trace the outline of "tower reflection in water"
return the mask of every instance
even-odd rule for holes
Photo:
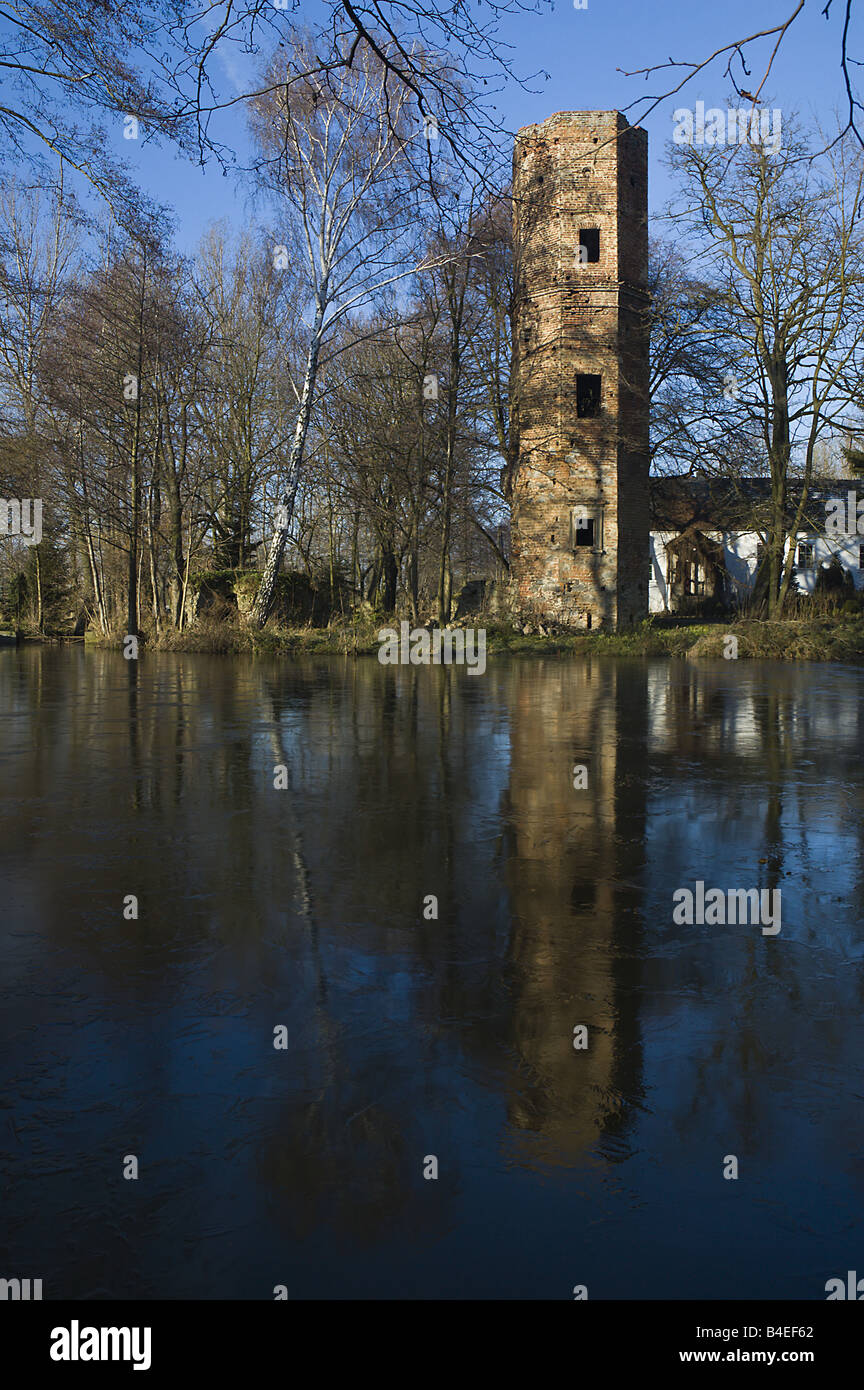
[[[608,1159],[628,1154],[632,1115],[630,1103],[641,1095],[642,1050],[637,995],[640,978],[641,911],[646,795],[644,771],[647,700],[645,668],[626,670],[589,659],[579,663],[541,663],[545,668],[516,667],[511,707],[512,759],[505,809],[508,843],[506,875],[513,915],[509,968],[512,996],[512,1043],[517,1062],[509,1087],[510,1150],[515,1163],[571,1163],[596,1146]],[[587,1027],[586,1047],[573,1047],[584,1040],[573,1029]]]

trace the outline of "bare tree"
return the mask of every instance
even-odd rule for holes
[[[693,256],[696,274],[684,249],[677,243],[655,239],[649,247],[648,283],[649,297],[645,310],[650,348],[647,407],[650,411],[652,471],[656,474],[714,471],[728,475],[734,464],[749,457],[755,463],[759,453],[753,446],[752,431],[746,432],[735,403],[739,358],[737,342],[729,334],[723,287],[706,279],[698,251]]]
[[[46,209],[46,198],[35,190],[24,188],[12,179],[0,199],[0,409],[4,425],[20,461],[19,482],[43,500],[49,483],[48,448],[48,426],[41,370],[55,315],[62,310],[68,277],[78,250],[73,213],[60,192]],[[44,623],[41,543],[31,547],[36,595],[36,626],[41,633]],[[53,529],[54,518],[45,524]]]
[[[848,140],[836,146],[823,166],[807,161],[805,141],[787,132],[783,149],[772,153],[760,144],[743,145],[732,160],[721,147],[682,146],[678,157],[685,183],[678,221],[699,243],[702,272],[721,289],[726,339],[734,344],[736,364],[733,399],[739,426],[759,429],[771,475],[771,505],[767,532],[769,612],[781,612],[792,575],[791,557],[786,558],[787,537],[796,533],[805,507],[819,440],[844,416],[861,375],[864,338],[864,249],[856,215],[864,187],[864,161],[853,157]],[[790,509],[790,481],[797,464],[796,505]]]
[[[779,53],[807,8],[807,0],[789,0],[788,9],[774,23],[728,39],[701,57],[677,60],[672,58],[642,68],[624,72],[626,76],[653,77],[660,74],[669,74],[668,82],[662,89],[637,99],[624,109],[635,112],[640,122],[660,106],[679,94],[693,80],[713,69],[731,84],[736,96],[752,103],[754,109],[763,98]],[[864,136],[859,123],[864,109],[852,70],[861,66],[861,59],[854,56],[850,48],[856,0],[842,0],[835,6],[835,0],[816,0],[816,5],[826,22],[837,21],[837,54],[846,97],[846,115],[835,141],[850,133],[860,145],[864,146]]]
[[[420,134],[409,120],[407,92],[390,93],[385,71],[374,57],[357,56],[354,66],[340,73],[336,92],[321,89],[311,78],[291,85],[291,68],[278,60],[286,80],[283,88],[253,102],[253,126],[262,155],[257,171],[264,186],[278,197],[282,228],[273,255],[299,254],[310,302],[305,367],[298,393],[296,421],[276,523],[252,616],[257,625],[266,623],[293,513],[319,373],[335,331],[350,316],[355,317],[371,307],[384,290],[413,273],[417,265],[412,255],[416,210],[416,187],[403,152],[408,141]],[[309,54],[302,49],[297,62],[304,70],[309,66]]]
[[[208,328],[203,378],[197,400],[197,415],[213,461],[211,501],[215,568],[249,566],[258,497],[289,444],[294,420],[287,384],[295,378],[295,359],[303,345],[299,343],[299,289],[290,268],[276,269],[272,248],[248,231],[233,242],[220,228],[213,228],[199,250],[194,284],[197,312]]]

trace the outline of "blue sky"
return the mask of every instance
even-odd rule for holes
[[[617,69],[639,69],[671,58],[699,62],[721,44],[778,23],[794,9],[794,0],[774,0],[756,7],[744,0],[684,5],[667,0],[639,4],[639,0],[587,0],[587,9],[576,10],[568,0],[555,0],[554,10],[508,17],[502,28],[516,70],[526,75],[542,72],[525,90],[514,84],[495,98],[506,125],[513,129],[561,110],[625,109],[647,93],[658,93],[671,83],[668,74],[629,78]],[[124,140],[120,125],[108,136],[117,154],[128,160],[143,187],[176,211],[179,249],[191,252],[209,223],[222,217],[240,225],[250,217],[244,188],[235,177],[224,177],[216,165],[204,172],[176,156],[170,148]],[[760,104],[780,107],[784,118],[795,109],[807,120],[832,125],[834,111],[843,108],[844,96],[839,56],[842,15],[839,10],[827,21],[822,15],[823,0],[810,0],[785,39]],[[677,106],[693,107],[697,100],[725,107],[730,88],[721,63],[716,63],[644,122],[649,132],[651,213],[658,213],[672,190],[662,164],[673,128],[672,111]],[[255,74],[256,60],[234,52],[222,62],[225,93]],[[227,142],[245,149],[245,120],[241,106],[220,118],[220,131]],[[750,70],[758,84],[769,50],[763,40],[759,65],[754,52]],[[317,5],[303,4],[303,20],[314,23]]]

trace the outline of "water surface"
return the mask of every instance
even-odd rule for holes
[[[862,1234],[864,1053],[863,672],[833,666],[494,658],[481,678],[457,669],[382,667],[372,659],[273,662],[167,655],[127,662],[117,653],[30,647],[0,651],[0,1134],[2,1277],[42,1277],[45,1297],[271,1298],[278,1284],[293,1298],[569,1298],[578,1284],[593,1298],[825,1298],[825,1280],[864,1266]],[[782,890],[782,933],[766,938],[758,925],[675,926],[672,893],[700,879],[710,886]],[[576,1026],[588,1026],[588,1050],[573,1050]],[[723,1179],[726,1156],[738,1157],[738,1181]],[[138,1180],[123,1179],[126,1156],[138,1157]],[[574,764],[587,767],[588,788],[574,789]]]

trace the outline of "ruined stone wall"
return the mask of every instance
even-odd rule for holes
[[[514,202],[516,261],[514,412],[520,451],[512,495],[512,583],[514,606],[521,615],[551,618],[568,626],[614,627],[631,625],[647,614],[648,566],[648,362],[645,312],[647,263],[647,135],[616,112],[561,113],[518,132],[514,154]],[[596,414],[591,408],[600,378]],[[580,232],[586,245],[580,261]]]

